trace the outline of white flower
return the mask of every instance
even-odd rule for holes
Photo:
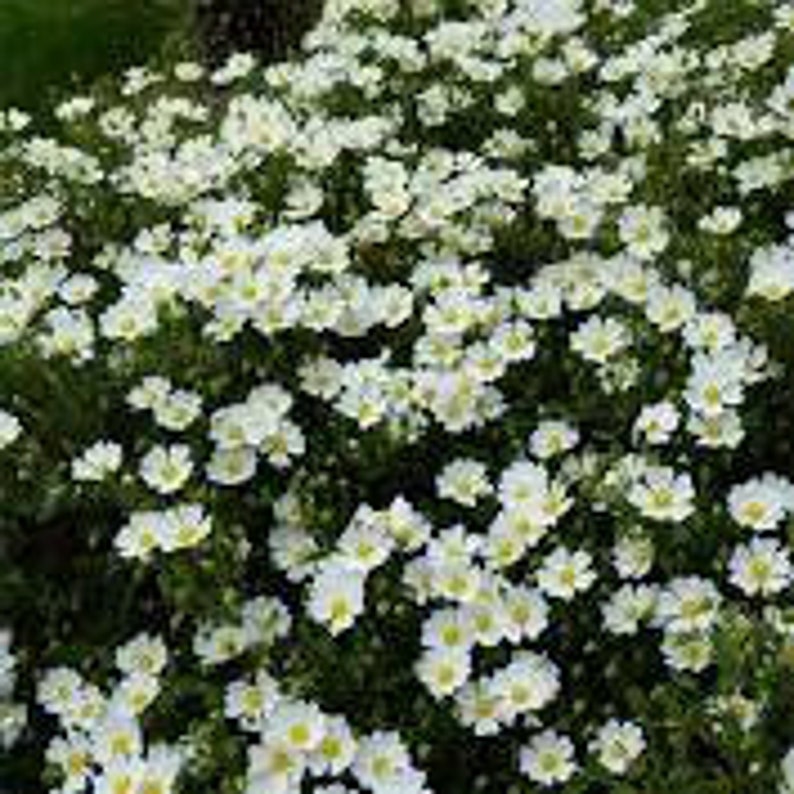
[[[529,440],[529,451],[538,459],[545,460],[559,455],[575,447],[579,440],[579,434],[575,427],[562,420],[543,420],[532,433]]]
[[[278,598],[261,595],[244,602],[241,612],[242,628],[248,645],[264,644],[268,645],[289,635],[292,624],[292,616],[288,607]]]
[[[160,691],[161,687],[159,678],[145,673],[135,673],[120,681],[110,698],[109,709],[114,710],[137,717],[154,701]]]
[[[642,260],[648,260],[652,259],[666,248],[670,238],[669,233],[664,229],[665,220],[664,213],[660,207],[649,207],[642,205],[625,208],[620,218],[619,225],[619,232],[620,240],[625,244],[632,255]]]
[[[489,345],[498,357],[509,362],[527,361],[533,359],[536,349],[536,345],[531,326],[522,320],[510,323],[503,323],[498,326],[491,337]]]
[[[570,739],[551,730],[548,730],[534,736],[528,745],[522,748],[520,752],[520,771],[533,781],[546,786],[552,786],[556,784],[565,782],[571,778],[575,772],[577,767],[574,757],[574,747]]]
[[[635,532],[619,538],[614,547],[612,557],[614,566],[619,576],[624,579],[635,579],[644,577],[649,571],[652,566],[655,552],[652,540],[646,535]]]
[[[562,294],[560,286],[547,282],[538,281],[531,288],[519,292],[516,297],[520,313],[529,319],[552,319],[562,315]]]
[[[210,75],[210,79],[213,84],[219,86],[225,86],[249,74],[256,66],[256,59],[249,53],[235,52],[230,55],[225,64]]]
[[[743,731],[749,731],[758,724],[762,709],[762,702],[747,697],[737,690],[731,693],[715,697],[713,703],[713,710],[720,717],[736,723],[740,726]]]
[[[738,228],[742,221],[742,212],[740,208],[734,207],[716,206],[710,214],[702,216],[698,222],[698,228],[703,231],[716,235],[729,235]]]
[[[668,442],[679,423],[680,417],[676,408],[672,403],[666,401],[649,405],[644,405],[634,424],[634,433],[642,436],[651,444],[664,444]]]
[[[402,496],[397,496],[386,511],[382,515],[382,519],[399,546],[406,551],[416,551],[426,543],[430,536],[432,529],[429,522]]]
[[[471,624],[476,644],[485,647],[497,647],[506,636],[507,621],[503,602],[500,594],[494,589],[490,591],[485,583],[474,602],[462,606],[467,619]]]
[[[778,794],[790,794],[794,793],[794,747],[791,747],[787,752],[781,763],[781,768],[782,778],[781,784],[778,790]]]
[[[196,546],[210,534],[212,528],[211,521],[204,513],[204,508],[198,504],[184,504],[171,509],[167,513],[160,540],[160,548],[167,553]]]
[[[138,791],[143,792],[154,792],[158,794],[169,794],[174,791],[176,779],[185,761],[185,753],[182,747],[172,747],[160,744],[150,747],[146,757],[146,764],[141,776]]]
[[[254,681],[239,680],[233,682],[227,687],[224,700],[224,715],[229,719],[238,720],[243,729],[260,734],[265,725],[265,721],[274,710],[281,697],[280,691],[276,681],[264,671],[259,671]]]
[[[122,461],[122,449],[120,445],[114,442],[98,441],[84,451],[80,457],[72,461],[72,476],[75,481],[98,482],[119,469]]]
[[[188,480],[193,468],[189,446],[182,444],[178,444],[167,447],[159,445],[154,447],[145,455],[140,464],[140,474],[145,483],[153,490],[165,495],[174,493],[180,490]]]
[[[462,562],[432,563],[432,584],[434,595],[462,604],[474,602],[480,591],[483,575],[482,569],[472,563]]]
[[[767,248],[762,248],[755,251],[750,260],[751,275],[746,291],[747,296],[757,295],[769,301],[780,301],[787,297],[794,289],[794,248],[790,245],[774,245]]]
[[[312,619],[327,626],[332,635],[336,635],[353,626],[357,617],[364,611],[364,595],[365,573],[340,562],[331,561],[323,564],[311,584],[307,606],[307,610]]]
[[[75,694],[74,699],[65,705],[63,711],[59,714],[62,724],[69,729],[78,729],[84,731],[90,731],[95,729],[99,720],[108,715],[110,705],[98,687],[91,684],[83,684]],[[122,716],[122,712],[118,712],[118,716]]]
[[[0,409],[0,450],[12,444],[21,434],[22,430],[22,426],[19,420],[12,414],[4,410]]]
[[[83,685],[82,679],[78,673],[68,667],[57,667],[46,670],[38,684],[37,693],[37,702],[43,709],[52,714],[59,715],[63,714],[70,704],[77,699]]]
[[[631,339],[628,330],[625,325],[610,317],[603,319],[598,316],[593,316],[578,327],[576,331],[571,335],[570,341],[571,349],[587,360],[600,364],[606,363],[610,358],[630,345]]]
[[[482,537],[476,533],[467,531],[463,524],[457,524],[439,532],[437,536],[431,539],[427,546],[427,557],[436,566],[471,564],[482,545]]]
[[[366,574],[384,564],[388,559],[395,545],[394,539],[384,528],[365,519],[359,521],[359,516],[354,516],[350,523],[337,542],[337,553],[340,559],[351,567],[359,570]]]
[[[496,735],[500,729],[499,717],[500,718],[499,699],[489,691],[487,684],[482,682],[469,682],[455,694],[456,714],[462,724],[473,728],[474,732],[477,736]]]
[[[529,545],[525,534],[518,531],[509,521],[505,520],[506,514],[502,510],[494,522],[490,525],[481,550],[486,566],[493,569],[503,569],[512,566],[523,557]]]
[[[709,417],[718,415],[727,409],[735,407],[742,403],[744,395],[743,383],[744,373],[744,363],[742,359],[732,354],[731,349],[727,349],[708,356],[701,353],[695,355],[692,362],[692,369],[687,381],[684,397],[692,410]]]
[[[55,737],[48,745],[46,753],[46,761],[60,767],[65,777],[63,789],[68,792],[84,790],[87,777],[92,768],[91,755],[91,743],[89,738],[81,734],[74,734],[66,738],[59,736]]]
[[[109,306],[99,317],[100,331],[105,338],[112,341],[129,343],[156,330],[158,323],[156,307],[153,301],[147,296],[132,294],[121,298],[117,303]]]
[[[755,478],[733,487],[728,495],[728,506],[731,516],[739,525],[760,532],[775,530],[785,518],[788,512],[794,510],[794,486],[788,481],[771,474],[766,474],[759,478]]]
[[[416,665],[416,673],[418,678],[435,698],[442,698],[452,695],[465,684],[471,671],[471,660],[469,652],[464,649],[435,648],[424,651]]]
[[[590,743],[590,750],[598,754],[598,762],[611,772],[618,775],[624,774],[632,763],[641,755],[646,745],[642,729],[634,723],[611,719],[599,728],[596,738]]]
[[[157,424],[169,430],[178,431],[184,430],[197,419],[201,412],[202,401],[199,394],[183,390],[177,390],[167,394],[164,398],[153,405],[155,420]]]
[[[119,531],[114,540],[114,545],[122,557],[127,558],[148,559],[154,551],[160,548],[168,530],[168,519],[167,514],[154,511],[139,511],[132,514],[127,524]]]
[[[264,439],[261,449],[271,465],[277,468],[284,468],[290,465],[293,457],[301,456],[305,450],[305,438],[301,429],[294,423],[288,420],[281,420],[275,431]]]
[[[16,682],[16,667],[17,661],[11,650],[12,635],[10,631],[0,628],[0,750],[9,750],[20,736],[27,722],[28,714],[27,706],[13,701],[13,692]],[[70,694],[67,689],[67,699]]]
[[[499,486],[499,495],[506,508],[494,520],[494,527],[499,524],[506,524],[510,530],[518,534],[530,546],[535,545],[549,527],[554,526],[573,504],[573,500],[569,497],[562,481],[548,482],[545,470],[533,463],[518,460],[504,471]]]
[[[62,306],[48,312],[43,319],[47,332],[40,335],[37,340],[44,356],[48,358],[59,355],[71,357],[78,362],[84,362],[93,357],[93,346],[95,338],[94,328],[91,319],[83,309],[68,309]]]
[[[675,633],[666,632],[663,640],[662,649],[666,664],[674,670],[698,673],[703,671],[710,665],[713,655],[713,647],[708,636]]]
[[[692,292],[679,285],[671,287],[656,285],[649,290],[646,301],[646,314],[649,320],[657,326],[661,332],[668,333],[678,330],[696,315],[696,306],[695,297]]]
[[[11,651],[12,635],[8,629],[2,629],[0,632],[0,699],[10,694],[14,686],[15,676],[16,659]]]
[[[350,767],[355,757],[357,749],[357,743],[345,717],[326,716],[324,720],[324,730],[322,739],[309,756],[309,767],[313,774],[318,776],[327,775],[339,776]]]
[[[520,651],[513,656],[513,660],[505,667],[494,673],[488,684],[488,692],[497,698],[500,704],[501,718],[511,723],[517,716],[538,711],[552,701],[560,691],[559,671],[556,666],[544,656],[528,651]]]
[[[377,731],[360,739],[352,770],[357,780],[363,787],[377,792],[391,788],[412,765],[406,746],[396,732]]]
[[[748,544],[737,546],[729,562],[730,582],[736,586],[749,596],[768,596],[776,594],[787,588],[792,580],[792,566],[787,550],[781,546],[779,542],[773,539],[755,537]]]
[[[133,716],[116,712],[112,712],[96,723],[92,735],[92,748],[95,758],[105,766],[114,760],[126,758],[133,758],[139,755],[143,748],[143,739],[141,729],[137,720]]]
[[[508,589],[504,596],[504,615],[505,621],[504,634],[512,644],[520,644],[524,639],[531,640],[537,639],[547,627],[549,622],[549,606],[541,592],[526,586],[516,586]]]
[[[137,674],[144,674],[156,677],[165,667],[167,660],[167,650],[162,638],[145,633],[141,633],[123,645],[117,648],[115,652],[115,663],[119,671],[129,676]]]
[[[193,82],[200,79],[204,73],[204,69],[200,64],[193,62],[179,62],[174,67],[174,76],[179,80],[183,82]]]
[[[522,557],[527,549],[537,546],[546,535],[554,522],[546,520],[539,520],[540,510],[530,511],[529,506],[518,506],[498,512],[489,528],[484,550],[484,554],[491,567],[507,567]]]
[[[651,467],[644,472],[642,478],[631,486],[628,495],[628,501],[642,512],[644,516],[659,521],[670,521],[678,523],[687,519],[695,510],[694,502],[695,492],[690,475],[686,473],[676,475],[673,470],[665,467]]]
[[[459,458],[446,465],[436,480],[437,491],[441,498],[453,500],[467,507],[474,507],[479,498],[492,492],[493,488],[487,477],[487,470],[484,464],[476,460]]]
[[[548,474],[542,466],[525,460],[518,460],[513,463],[502,472],[498,487],[498,495],[501,502],[506,508],[520,508],[524,509],[531,503],[539,503],[546,495],[548,487]]]
[[[240,485],[250,480],[256,473],[258,458],[255,448],[244,446],[232,449],[216,449],[207,463],[205,471],[208,480],[219,485],[228,486]]]
[[[584,550],[571,551],[561,546],[545,557],[543,564],[537,575],[538,585],[544,593],[551,597],[570,600],[579,592],[585,591],[592,585],[596,578],[596,574],[592,568],[592,556]]]
[[[683,331],[683,337],[687,344],[695,350],[702,350],[710,352],[714,352],[735,346],[737,342],[736,335],[736,327],[730,316],[721,312],[714,311],[696,314],[686,325]]]
[[[637,305],[645,304],[652,289],[661,282],[657,270],[637,261],[633,257],[621,255],[613,258],[604,263],[604,278],[610,290],[627,302]]]
[[[248,747],[248,785],[246,792],[252,794],[263,791],[274,794],[291,794],[299,790],[306,768],[306,754],[294,749],[284,742],[264,742]]]
[[[716,619],[722,599],[721,595],[712,581],[695,576],[675,577],[660,592],[656,605],[656,618],[668,633],[682,634],[684,633],[705,631],[711,628]]]
[[[317,706],[309,702],[281,700],[276,706],[273,712],[269,715],[263,737],[268,744],[283,744],[292,751],[306,753],[316,749],[322,740],[325,732],[325,717]]]
[[[55,115],[59,120],[66,121],[73,121],[91,112],[95,105],[94,99],[87,96],[77,96],[69,99],[58,105],[55,110]]]
[[[15,108],[9,108],[5,113],[5,121],[0,113],[0,129],[2,129],[4,124],[7,124],[9,129],[15,132],[22,131],[28,125],[31,120],[31,116],[26,113]]]
[[[104,765],[101,773],[97,774],[92,782],[95,791],[99,794],[115,794],[121,792],[138,790],[143,778],[145,763],[140,757],[125,757],[110,760]]]
[[[457,650],[464,651],[470,649],[474,643],[473,627],[465,612],[461,609],[456,608],[436,609],[423,623],[421,640],[424,648],[434,650]]]
[[[604,625],[609,632],[616,635],[632,635],[637,633],[641,622],[648,620],[653,616],[656,602],[657,592],[655,587],[643,584],[637,585],[625,584],[613,593],[608,602],[603,605],[602,610]]]
[[[687,430],[696,437],[698,446],[709,448],[719,448],[734,449],[741,443],[745,436],[745,432],[738,414],[735,410],[728,409],[714,416],[707,416],[691,415],[687,423]]]
[[[299,582],[307,578],[315,569],[314,558],[318,551],[318,546],[314,537],[308,532],[301,528],[287,524],[275,527],[268,533],[268,545],[271,558],[276,568],[286,574],[288,581]]]
[[[159,406],[166,400],[171,389],[171,384],[168,379],[160,376],[148,376],[142,379],[140,384],[132,389],[127,396],[127,403],[136,410],[155,409]]]
[[[193,650],[204,665],[214,665],[221,664],[243,653],[247,647],[245,633],[242,627],[233,625],[223,625],[215,627],[203,625],[194,637]]]

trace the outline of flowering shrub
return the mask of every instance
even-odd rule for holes
[[[131,69],[113,92],[72,98],[55,109],[62,133],[45,138],[17,111],[3,113],[0,167],[0,419],[4,632],[0,646],[0,738],[10,751],[0,774],[15,790],[155,794],[178,791],[414,794],[472,792],[792,792],[794,783],[792,566],[794,487],[786,438],[792,373],[785,315],[794,287],[794,217],[786,201],[794,174],[794,5],[780,0],[633,2],[626,0],[330,0],[298,59],[263,69],[242,53],[210,73],[195,63],[177,63],[169,74]]]

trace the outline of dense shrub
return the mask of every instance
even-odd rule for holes
[[[0,238],[0,537],[3,632],[0,636],[0,779],[9,790],[149,794],[177,791],[399,794],[532,791],[707,794],[793,792],[794,615],[790,606],[792,525],[790,296],[794,288],[794,218],[789,204],[794,173],[794,5],[778,0],[632,3],[628,0],[333,0],[293,61],[262,68],[241,52],[213,71],[185,62],[165,71],[131,70],[103,93],[74,98],[55,109],[59,135],[39,138],[18,111],[2,114]]]

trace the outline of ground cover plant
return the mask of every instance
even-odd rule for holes
[[[794,281],[794,4],[780,0],[616,0],[330,0],[296,58],[264,68],[244,52],[211,69],[192,62],[130,70],[92,95],[74,96],[52,110],[58,130],[45,137],[19,110],[0,115],[0,615],[0,782],[8,792],[347,794],[591,793],[784,794],[794,791],[794,611],[791,604],[794,491],[791,451],[794,379],[790,310]]]

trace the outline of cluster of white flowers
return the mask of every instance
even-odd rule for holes
[[[99,792],[161,792],[167,794],[175,790],[176,780],[191,751],[184,742],[174,744],[146,743],[142,724],[145,713],[161,691],[164,669],[168,663],[167,651],[161,637],[142,633],[115,650],[115,665],[120,677],[106,693],[68,666],[47,669],[38,684],[38,703],[48,713],[57,718],[62,732],[51,739],[46,751],[46,760],[56,770],[61,781],[60,792],[78,792],[87,789]]]
[[[182,432],[201,416],[202,397],[194,391],[182,389],[174,389],[169,379],[161,376],[147,376],[128,393],[127,402],[134,410],[151,410],[158,426],[174,432]]]
[[[210,481],[223,485],[238,485],[250,479],[255,473],[259,454],[264,454],[270,464],[278,468],[287,467],[293,458],[303,454],[305,447],[305,439],[300,427],[290,420],[287,415],[293,403],[293,397],[280,386],[273,384],[263,384],[251,390],[245,401],[219,409],[210,418],[211,426],[209,436],[216,446],[207,466],[207,475]]]
[[[342,780],[347,772],[359,785],[375,794],[385,794],[398,791],[407,794],[428,794],[424,775],[412,765],[408,749],[396,732],[381,731],[357,737],[345,717],[325,713],[315,704],[290,697],[267,672],[260,670],[252,680],[233,681],[227,688],[225,700],[225,716],[238,722],[243,731],[257,735],[257,741],[249,746],[246,791],[292,792],[300,790],[303,781],[320,778],[329,786],[319,790],[331,792],[347,792],[355,790],[331,781]]]
[[[240,611],[239,619],[231,622],[220,623],[207,623],[201,626],[194,637],[193,650],[205,666],[218,665],[243,654],[251,648],[271,645],[277,640],[285,637],[289,634],[292,620],[290,612],[284,604],[276,598],[264,596],[258,596],[244,603]]]
[[[742,527],[759,533],[748,542],[737,545],[729,561],[730,582],[748,596],[770,597],[788,588],[794,580],[794,574],[788,544],[771,537],[759,537],[758,534],[774,532],[787,517],[794,512],[794,482],[768,473],[733,487],[728,495],[727,504],[732,519]]]
[[[148,510],[133,512],[128,521],[118,532],[113,542],[121,557],[148,560],[155,550],[169,553],[194,547],[207,537],[212,530],[212,521],[200,504],[186,503],[161,511]]]
[[[84,450],[81,455],[72,461],[72,477],[75,481],[86,482],[97,482],[101,481],[118,470],[122,463],[123,451],[120,445],[114,442],[106,441],[98,441]]]
[[[399,660],[432,714],[451,715],[472,742],[497,737],[510,752],[513,775],[550,788],[632,774],[651,739],[645,694],[696,679],[715,722],[732,713],[752,731],[764,722],[763,697],[745,686],[715,688],[705,672],[720,662],[719,634],[735,616],[766,629],[794,581],[788,523],[794,512],[794,484],[782,475],[732,466],[732,451],[755,442],[765,407],[756,398],[783,370],[755,321],[794,293],[794,216],[784,205],[793,174],[794,72],[788,60],[794,16],[790,0],[753,0],[763,33],[731,28],[717,39],[694,34],[727,5],[721,0],[681,0],[650,16],[631,0],[459,0],[453,16],[442,0],[331,0],[294,61],[262,68],[245,52],[214,69],[183,61],[167,72],[128,69],[115,97],[74,96],[54,109],[63,134],[36,138],[21,112],[0,112],[3,167],[14,173],[0,199],[0,352],[75,377],[57,401],[90,378],[97,409],[77,441],[52,444],[58,423],[41,422],[49,390],[23,378],[2,380],[0,487],[18,498],[15,471],[46,469],[47,515],[70,497],[118,500],[112,550],[130,567],[144,562],[167,611],[172,569],[186,562],[173,589],[190,593],[190,561],[202,562],[218,612],[159,616],[177,633],[188,626],[207,689],[224,688],[223,712],[249,754],[242,789],[272,792],[429,794],[433,774],[418,770],[433,731],[416,715],[416,739],[388,724],[364,734],[352,714],[326,713],[312,691],[302,644],[319,638],[353,665],[392,651],[368,631],[382,619],[412,625],[413,656]],[[144,744],[141,716],[159,691],[167,654],[161,640],[142,634],[116,654],[123,678],[108,696],[66,667],[43,677],[38,700],[65,728],[47,753],[64,777],[61,792],[170,793],[187,756],[180,748]],[[632,680],[603,693],[603,678],[638,675],[625,658],[660,659],[665,681]],[[0,641],[0,699],[10,690],[11,652]],[[787,755],[781,792],[794,791],[794,761]],[[241,565],[230,588],[225,563]],[[274,595],[249,595],[258,580]],[[227,553],[236,532],[240,560]]]
[[[759,296],[769,301],[780,301],[787,297],[794,289],[794,240],[790,234],[788,242],[758,249],[753,253],[750,261],[751,272],[746,294]]]

